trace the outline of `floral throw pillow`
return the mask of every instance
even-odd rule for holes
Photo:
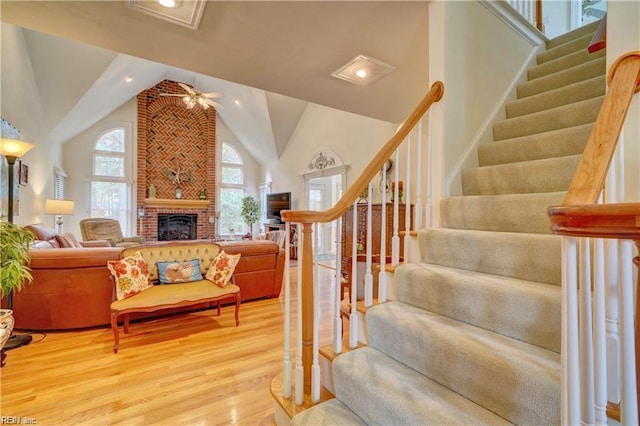
[[[114,261],[108,261],[107,265],[116,283],[116,296],[117,300],[122,300],[133,296],[151,287],[152,285],[149,279],[147,264],[139,251],[131,255],[120,260]]]
[[[240,260],[241,254],[231,255],[223,251],[221,251],[212,262],[212,263],[205,277],[206,279],[223,288],[228,284],[234,271],[236,266]]]
[[[200,271],[200,264],[198,259],[192,259],[194,260],[179,262],[157,262],[159,280],[161,284],[182,283],[202,280],[202,275]]]

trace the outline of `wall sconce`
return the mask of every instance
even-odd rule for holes
[[[145,216],[145,211],[144,207],[138,207],[137,212],[138,217],[141,218]]]
[[[57,217],[56,221],[58,234],[63,234],[63,215],[73,215],[74,211],[74,202],[69,200],[47,199],[45,202],[45,213],[47,214],[56,215]]]

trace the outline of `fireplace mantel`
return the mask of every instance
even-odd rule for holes
[[[212,201],[206,200],[173,199],[145,198],[144,203],[145,207],[154,208],[196,209],[207,209]]]

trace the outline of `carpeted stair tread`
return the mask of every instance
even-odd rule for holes
[[[336,397],[368,425],[406,425],[485,424],[497,425],[510,424],[505,420],[399,362],[372,348],[366,347],[339,356],[334,362],[333,368]]]
[[[462,174],[462,187],[464,195],[492,195],[543,192],[554,192],[567,190],[572,180],[582,155],[572,155],[574,156],[555,157],[537,160],[473,168],[464,170]]]
[[[555,89],[587,79],[606,74],[606,57],[602,56],[592,60],[533,80],[522,83],[517,86],[517,96],[520,99],[547,91]]]
[[[483,144],[478,146],[478,158],[480,167],[511,163],[582,154],[590,133],[593,127],[593,122],[583,125],[566,128]]]
[[[525,98],[510,102],[505,105],[506,117],[507,119],[521,116],[589,99],[605,95],[606,85],[606,79],[605,75],[601,75],[542,93]]]
[[[530,68],[527,71],[527,76],[528,80],[532,80],[546,76],[570,67],[585,63],[597,58],[605,56],[605,50],[597,51],[599,52],[589,53],[586,48],[575,52]]]
[[[554,192],[517,194],[465,196],[450,197],[442,200],[440,205],[441,219],[441,225],[446,228],[455,229],[469,229],[487,231],[533,233],[549,234],[551,233],[546,213],[549,206],[562,204],[566,191]]]
[[[569,42],[586,34],[593,34],[597,29],[601,21],[596,21],[578,28],[567,33],[557,36],[550,40],[546,43],[547,49],[551,49],[565,43]]]
[[[592,39],[593,35],[591,32],[575,38],[564,43],[548,49],[537,55],[537,64],[542,64],[551,60],[557,59],[568,54],[570,54],[580,50],[587,49]]]
[[[519,117],[499,121],[493,124],[492,128],[493,132],[493,140],[497,141],[546,132],[564,128],[578,126],[594,122],[604,99],[604,96],[598,97],[538,112]]]
[[[336,398],[334,398],[321,403],[294,416],[291,423],[292,426],[321,425],[330,425],[353,426],[367,425],[358,416]]]
[[[561,287],[554,285],[468,271],[425,263],[418,264],[404,264],[396,269],[395,274],[398,301],[459,321],[481,328],[560,354],[561,330]]]
[[[560,355],[556,353],[451,319],[399,302],[390,302],[372,307],[367,313],[366,321],[369,332],[369,346],[400,362],[505,419],[516,424],[547,425],[560,423]],[[377,368],[369,374],[376,375]]]
[[[515,233],[439,228],[418,230],[418,240],[422,262],[490,274],[557,285],[561,283],[561,256],[560,237],[555,235]]]

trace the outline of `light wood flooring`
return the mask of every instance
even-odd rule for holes
[[[242,303],[240,310],[240,326],[234,327],[233,306],[224,306],[219,318],[215,309],[175,315],[133,323],[128,335],[121,334],[119,354],[112,353],[113,336],[109,327],[63,332],[48,332],[42,341],[37,333],[31,345],[7,351],[7,365],[1,369],[1,416],[17,416],[23,423],[31,421],[38,425],[235,425],[274,425],[273,403],[269,390],[271,379],[282,370],[284,302],[283,293],[279,299],[265,299]],[[330,343],[332,268],[319,268],[319,287],[321,312],[320,333],[321,346]],[[295,294],[295,268],[292,268],[291,295]],[[292,321],[296,318],[293,306]]]

